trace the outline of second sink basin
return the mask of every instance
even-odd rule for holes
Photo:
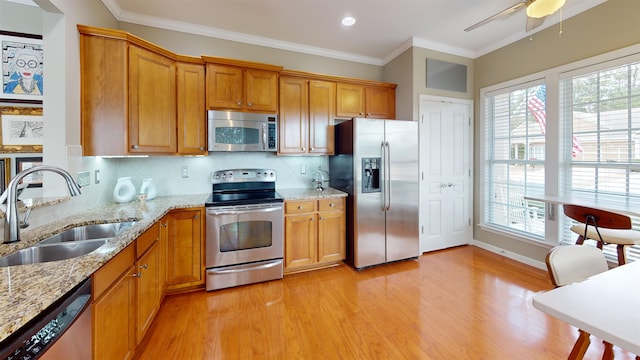
[[[102,239],[115,237],[125,230],[131,227],[136,222],[119,222],[115,223],[111,223],[88,225],[71,228],[59,233],[39,242],[39,244],[47,244],[69,242],[82,241],[94,239]]]
[[[78,242],[73,242],[59,243],[47,245],[42,245],[29,247],[0,258],[0,267],[30,264],[54,261],[63,260],[72,258],[87,254],[97,249],[106,243],[109,239],[97,239]]]

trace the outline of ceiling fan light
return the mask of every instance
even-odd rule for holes
[[[526,10],[527,16],[535,18],[541,18],[550,15],[554,13],[564,5],[565,0],[535,0],[527,6]]]

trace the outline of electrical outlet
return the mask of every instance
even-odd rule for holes
[[[181,169],[181,174],[182,178],[188,178],[189,176],[189,170],[187,165],[183,165]]]
[[[100,170],[98,169],[97,168],[94,172],[95,184],[99,184],[100,182]]]
[[[300,167],[300,173],[302,174],[306,174],[306,166],[305,164],[301,164]]]
[[[78,172],[77,177],[78,184],[81,188],[82,187],[90,185],[90,174],[88,171],[84,171],[82,172]]]

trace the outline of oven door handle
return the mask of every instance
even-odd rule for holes
[[[208,210],[207,213],[209,215],[219,216],[220,215],[239,215],[249,213],[267,213],[281,210],[282,208],[278,206],[278,207],[263,208],[242,210],[223,210],[219,211],[213,210]]]
[[[262,264],[256,266],[250,265],[252,266],[245,266],[233,268],[223,269],[208,269],[206,272],[216,274],[224,274],[239,273],[249,271],[259,270],[271,268],[280,265],[281,260],[276,260],[268,263]]]

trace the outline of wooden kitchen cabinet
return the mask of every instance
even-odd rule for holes
[[[122,251],[97,271],[93,276],[93,297],[94,301],[92,305],[93,323],[93,360],[132,359],[134,355],[136,344],[135,313],[136,283],[134,263],[135,257],[135,245],[132,244]]]
[[[198,58],[190,58],[183,56],[179,56],[176,66],[177,76],[177,148],[178,154],[187,155],[207,155],[207,138],[205,92],[205,71],[204,62]]]
[[[203,56],[206,66],[206,109],[214,109],[255,112],[276,113],[278,109],[278,77],[282,67],[278,66],[237,60]]]
[[[134,355],[136,346],[140,344],[160,308],[162,292],[160,255],[161,249],[159,245],[160,223],[155,223],[132,243],[93,274],[93,349],[94,359],[131,359]]]
[[[166,217],[167,221],[167,244],[168,248],[167,269],[167,292],[173,292],[181,291],[186,289],[202,287],[205,281],[204,274],[204,249],[203,228],[204,224],[203,217],[204,208],[177,210],[169,212]]]
[[[160,248],[159,244],[160,228],[160,224],[156,223],[136,240],[136,247],[137,259],[135,263],[136,279],[136,345],[140,344],[160,308],[162,292],[162,286],[160,282]]]
[[[338,83],[337,86],[336,104],[337,108],[336,113],[337,117],[345,118],[360,117],[391,119],[395,119],[395,85],[391,84],[380,84],[379,86],[367,85],[363,85],[355,83]]]
[[[176,69],[174,60],[165,56],[134,45],[129,45],[129,74],[128,78],[129,96],[129,152],[134,154],[163,153],[168,154],[176,152]]]
[[[334,82],[287,76],[281,76],[280,81],[279,154],[288,155],[302,155],[306,154],[323,155],[334,155],[334,133],[333,120],[335,112],[335,100],[336,86]]]
[[[204,101],[204,63],[202,59],[178,55],[123,31],[77,25],[80,34],[81,98],[81,138],[84,156],[138,155],[206,154],[206,119]]]
[[[324,199],[285,201],[285,273],[291,273],[329,266],[336,264],[343,260],[346,255],[346,230],[345,197]]]

